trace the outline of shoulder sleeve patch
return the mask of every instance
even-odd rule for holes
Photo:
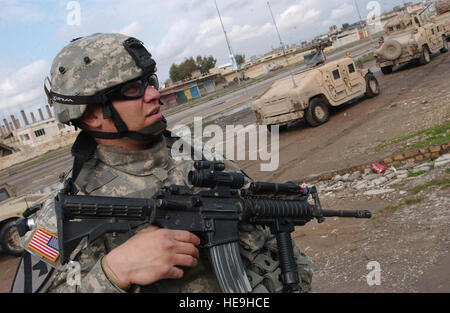
[[[11,289],[11,293],[34,293],[38,292],[41,288],[47,281],[53,272],[53,268],[48,265],[42,261],[38,258],[29,253],[25,252],[22,257],[15,275]]]

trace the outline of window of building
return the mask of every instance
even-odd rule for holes
[[[337,69],[333,71],[333,76],[335,80],[340,79],[340,74],[338,69]]]
[[[387,29],[391,32],[395,31],[394,30],[394,26],[393,28],[392,26]]]
[[[355,71],[355,69],[353,63],[352,63],[348,65],[348,69],[349,73],[354,73]]]
[[[39,137],[45,135],[45,131],[44,129],[41,129],[37,130],[34,132],[36,137]]]
[[[65,125],[61,123],[56,124],[58,125],[58,129],[61,130],[65,128]]]
[[[434,28],[431,29],[433,36],[435,34],[434,29]]]
[[[30,139],[29,135],[27,134],[23,134],[25,135],[20,135],[21,140],[24,141],[29,141]]]
[[[400,30],[401,29],[401,25],[399,23],[396,27],[397,30]]]

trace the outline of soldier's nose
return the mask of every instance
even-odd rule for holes
[[[144,101],[147,102],[151,102],[155,100],[158,100],[160,97],[159,91],[157,91],[154,87],[150,86],[147,86],[147,87],[144,94]]]

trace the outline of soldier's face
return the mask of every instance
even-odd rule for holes
[[[112,101],[113,105],[130,131],[138,131],[161,120],[162,116],[159,103],[160,94],[156,89],[151,86],[148,86],[145,91],[144,95],[140,99],[126,100],[116,100]],[[113,124],[111,126],[115,128]]]

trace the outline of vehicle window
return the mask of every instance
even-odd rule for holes
[[[7,189],[3,188],[1,189],[0,190],[0,202],[1,202],[9,198],[10,198],[10,196],[6,190]]]
[[[354,73],[355,71],[355,69],[353,63],[352,63],[348,65],[348,69],[349,73]]]
[[[340,77],[339,70],[337,69],[333,71],[333,76],[335,80],[340,79]]]

